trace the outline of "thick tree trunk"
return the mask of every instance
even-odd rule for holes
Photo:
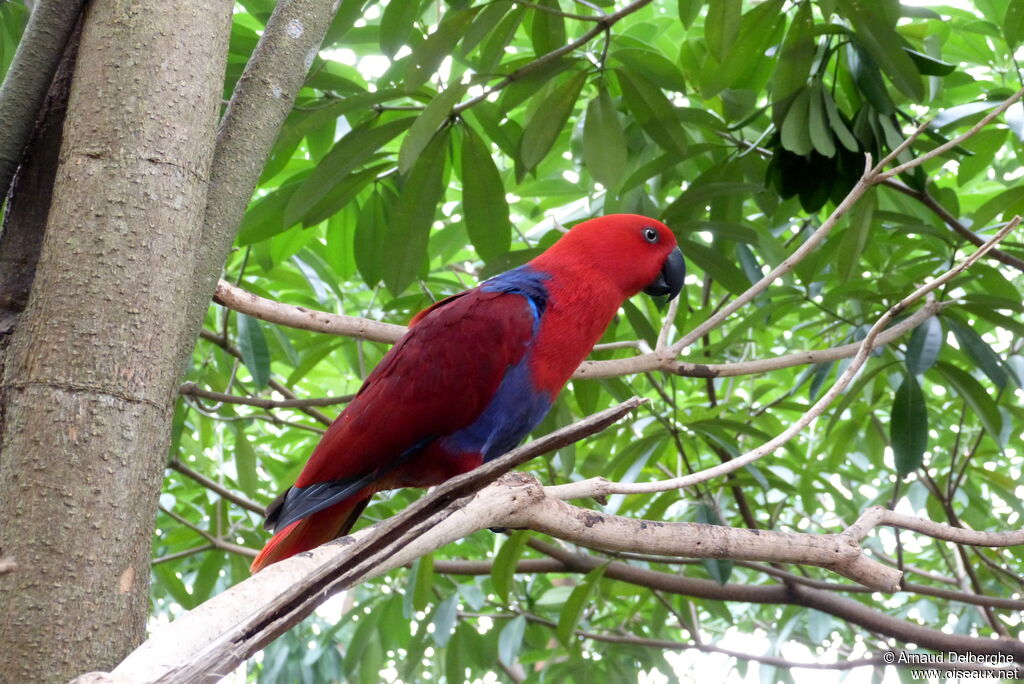
[[[93,0],[86,12],[46,231],[30,297],[10,340],[0,399],[6,422],[0,440],[0,554],[18,562],[18,570],[0,579],[0,673],[8,681],[64,681],[83,671],[114,666],[142,637],[146,613],[151,536],[169,436],[169,425],[180,368],[181,315],[192,277],[191,246],[202,220],[230,24],[231,0]]]

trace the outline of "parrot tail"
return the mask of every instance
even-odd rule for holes
[[[302,552],[310,550],[324,543],[348,533],[369,502],[369,496],[356,500],[347,500],[293,522],[274,534],[250,566],[251,573],[255,574],[267,566]]]

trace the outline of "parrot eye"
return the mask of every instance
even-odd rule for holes
[[[658,242],[660,237],[658,232],[655,228],[651,227],[646,227],[642,229],[642,235],[646,241],[653,244]]]

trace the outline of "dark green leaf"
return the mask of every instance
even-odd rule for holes
[[[924,75],[937,76],[945,76],[955,71],[957,65],[948,63],[913,50],[907,48],[903,48],[911,58],[920,73]]]
[[[890,439],[898,476],[902,478],[917,469],[923,463],[923,456],[928,444],[928,421],[927,408],[922,391],[914,376],[907,373],[895,394],[890,416]]]
[[[584,122],[583,137],[583,157],[585,165],[595,179],[607,188],[616,187],[626,166],[628,154],[625,138],[616,108],[606,88],[602,86],[597,95],[588,105]]]
[[[709,4],[704,26],[706,43],[710,52],[720,64],[724,61],[740,30],[742,4],[741,0],[716,0]]]
[[[239,487],[247,496],[254,497],[259,485],[259,477],[257,473],[257,454],[245,435],[244,423],[240,422],[233,423],[235,434],[235,465]]]
[[[502,545],[495,557],[491,572],[491,577],[494,590],[499,600],[504,603],[508,602],[517,565],[529,536],[529,531],[517,531],[512,533]]]
[[[939,372],[964,400],[978,418],[985,430],[995,442],[999,443],[1003,421],[997,405],[977,380],[966,372],[950,364],[940,361],[934,366]]]
[[[863,0],[839,0],[844,15],[852,22],[857,38],[872,58],[889,77],[897,88],[913,100],[918,101],[924,99],[924,91],[919,72],[912,59],[903,48],[902,40],[895,29],[895,17],[886,17],[879,4]]]
[[[688,140],[682,127],[675,107],[666,97],[663,92],[643,76],[628,69],[616,69],[616,75],[623,93],[624,100],[637,121],[647,134],[667,152],[681,156],[687,155]]]
[[[270,369],[270,356],[268,346],[259,320],[240,313],[238,313],[238,324],[239,348],[243,362],[249,370],[254,384],[258,390],[264,387],[269,383]]]
[[[508,667],[513,666],[516,662],[519,653],[522,647],[526,625],[526,621],[525,617],[520,615],[513,618],[501,629],[498,642],[498,652],[499,660]]]
[[[486,262],[509,251],[511,244],[511,227],[504,186],[491,154],[483,141],[469,125],[462,127],[463,135],[461,154],[461,175],[463,183],[463,210],[467,233],[477,251]]]
[[[937,359],[943,344],[945,336],[942,326],[938,318],[934,316],[927,319],[914,330],[906,352],[905,363],[908,370],[912,375],[919,375],[930,369]]]
[[[877,194],[870,189],[854,207],[851,212],[848,226],[842,236],[837,254],[837,268],[841,281],[845,282],[859,275],[861,268],[860,260],[870,234],[877,198]]]
[[[1018,0],[1010,0],[1006,7],[1005,13],[1001,23],[1003,34],[1011,50],[1015,50],[1024,40],[1024,5]]]
[[[807,155],[814,149],[810,133],[809,124],[812,89],[806,87],[794,96],[793,101],[787,111],[786,117],[781,129],[781,141],[783,148],[798,155]]]
[[[435,136],[413,166],[392,210],[388,232],[388,258],[382,261],[382,278],[392,294],[397,295],[404,291],[416,278],[427,259],[427,248],[431,227],[444,191],[443,181],[447,157],[449,130],[447,129]]]
[[[381,51],[391,59],[403,46],[409,45],[414,22],[419,14],[420,0],[391,0],[385,8],[381,17],[379,31]]]
[[[373,286],[380,282],[383,276],[383,262],[386,257],[388,246],[388,220],[386,203],[380,192],[374,192],[364,204],[359,213],[353,245],[355,260],[360,273],[367,284]]]
[[[413,92],[428,81],[433,76],[453,47],[468,28],[482,6],[477,6],[458,11],[448,12],[436,30],[414,48],[409,58],[409,66],[404,84],[408,92]]]
[[[546,156],[568,120],[578,99],[580,91],[587,78],[586,72],[579,71],[572,74],[560,85],[552,91],[545,101],[541,103],[524,129],[520,142],[519,155],[525,171],[530,171]]]
[[[590,601],[608,565],[604,564],[587,573],[579,584],[574,587],[559,616],[556,633],[560,642],[567,647],[571,644],[573,635],[577,627],[583,611]]]
[[[536,9],[533,12],[531,27],[531,41],[534,49],[534,53],[538,56],[546,54],[564,46],[566,42],[565,18],[557,14]],[[555,0],[536,0],[538,5],[544,6],[557,12],[560,8]]]
[[[984,340],[970,327],[951,317],[946,317],[947,324],[954,335],[960,347],[985,375],[1000,389],[1006,386],[1007,376],[1000,358]]]
[[[315,205],[346,179],[350,173],[366,162],[374,152],[412,125],[416,117],[406,117],[378,125],[368,124],[352,130],[338,141],[333,148],[293,194],[286,207],[284,215],[286,225],[294,225]]]
[[[443,122],[452,114],[452,108],[457,104],[467,88],[469,84],[457,83],[451,85],[436,96],[418,117],[409,129],[403,140],[399,150],[398,167],[400,173],[405,174],[413,165]]]
[[[772,78],[773,119],[777,127],[781,126],[792,98],[806,85],[815,56],[816,44],[813,29],[813,19],[810,2],[803,2],[798,8],[784,40]]]

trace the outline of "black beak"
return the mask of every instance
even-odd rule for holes
[[[663,264],[660,272],[656,279],[645,288],[643,292],[652,296],[668,295],[669,300],[675,298],[682,289],[686,273],[685,261],[681,252],[677,246],[668,256]]]

